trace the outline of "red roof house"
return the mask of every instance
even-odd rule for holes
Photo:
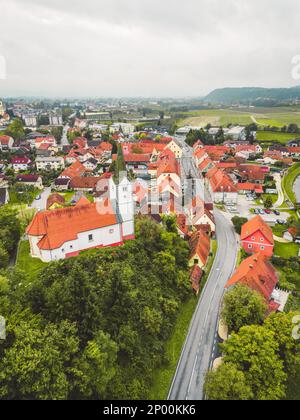
[[[243,225],[242,229],[241,236],[242,245],[245,251],[250,254],[261,253],[267,257],[272,257],[274,248],[274,242],[273,233],[271,227],[258,215]]]
[[[278,277],[275,269],[263,254],[256,254],[243,261],[231,279],[227,282],[226,289],[239,284],[245,285],[261,294],[265,299],[269,306],[270,311],[276,310],[280,307],[272,299],[272,295],[278,282]]]

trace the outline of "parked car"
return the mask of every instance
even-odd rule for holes
[[[281,219],[277,219],[277,224],[282,225],[286,225],[286,221],[285,221]]]
[[[264,210],[260,209],[259,212],[260,215],[264,215],[265,214]]]
[[[40,200],[41,199],[41,195],[38,195],[36,198],[36,200]]]
[[[258,215],[259,213],[260,215],[259,209],[254,209],[254,214]]]
[[[269,215],[270,213],[271,215],[271,210],[267,209],[265,209],[264,212]]]
[[[274,210],[274,214],[278,216],[280,215],[280,212],[278,210]]]

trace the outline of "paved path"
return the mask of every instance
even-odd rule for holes
[[[217,331],[220,307],[224,292],[224,287],[229,279],[232,275],[235,269],[239,246],[238,240],[231,223],[222,215],[220,211],[215,211],[217,227],[218,251],[206,285],[203,291],[196,310],[193,317],[190,328],[181,356],[172,384],[169,395],[169,400],[200,400],[204,399],[203,389],[206,372],[210,369],[217,354]]]
[[[284,202],[285,197],[284,194],[282,187],[282,178],[280,174],[278,173],[277,172],[274,176],[274,179],[276,183],[276,187],[278,192],[278,199],[274,205],[274,208],[278,208],[281,207]]]

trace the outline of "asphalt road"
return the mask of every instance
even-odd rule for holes
[[[220,307],[224,291],[224,287],[231,276],[235,269],[236,261],[239,245],[232,224],[222,215],[220,211],[215,211],[217,227],[218,251],[206,285],[203,291],[196,310],[193,317],[190,328],[181,356],[171,387],[168,400],[200,400],[204,399],[203,387],[206,373],[210,368],[217,353],[217,335]]]
[[[65,125],[63,129],[63,133],[61,143],[62,146],[68,146],[69,144],[69,142],[67,136],[68,129],[70,128],[68,124],[66,125]]]
[[[38,200],[35,199],[31,205],[30,207],[33,208],[37,209],[39,211],[46,210],[47,200],[48,198],[51,194],[51,187],[47,187],[42,191],[40,193],[41,198]]]

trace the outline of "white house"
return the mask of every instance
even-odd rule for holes
[[[85,250],[106,247],[110,247],[122,245],[127,240],[134,239],[134,203],[131,183],[125,177],[117,186],[112,180],[109,184],[110,188],[108,193],[111,198],[105,198],[94,203],[89,203],[85,200],[81,200],[73,207],[40,212],[36,214],[33,220],[27,229],[32,257],[40,259],[45,262],[63,259],[79,255],[79,253]]]
[[[36,163],[36,167],[38,171],[49,170],[53,170],[58,171],[56,170],[64,169],[65,165],[64,160],[62,157],[38,157],[35,162]]]
[[[179,142],[174,139],[166,146],[166,149],[168,149],[172,151],[177,159],[181,159],[183,154],[183,149]]]
[[[3,135],[4,136],[0,136],[0,151],[8,151],[12,149],[14,143],[14,139],[13,138],[9,136]]]
[[[11,160],[11,161],[14,171],[18,172],[21,171],[27,171],[31,162],[31,160],[27,157],[16,157]]]

